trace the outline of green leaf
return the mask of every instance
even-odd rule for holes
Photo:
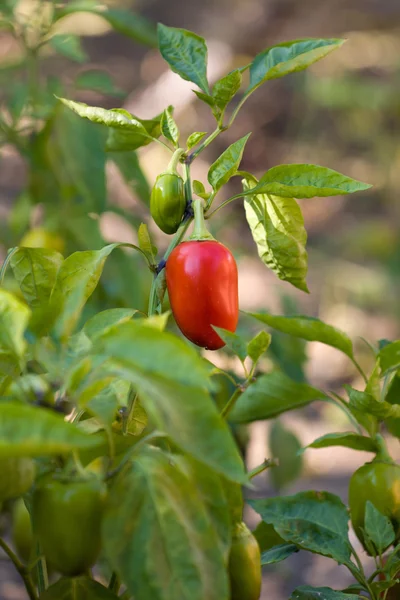
[[[374,415],[374,409],[380,410],[380,403],[370,393],[357,391],[350,388],[346,388],[348,392],[350,401],[349,406],[350,411],[356,419],[368,432],[372,438],[376,435],[378,426],[377,415]]]
[[[283,43],[268,48],[256,56],[250,66],[250,83],[246,95],[250,94],[256,89],[265,81],[281,77],[290,73],[301,71],[339,47],[344,43],[344,40],[338,39],[303,39]]]
[[[213,525],[214,529],[217,534],[220,548],[225,560],[228,559],[231,543],[231,521],[226,493],[227,487],[223,484],[238,486],[241,495],[241,489],[240,485],[226,480],[223,482],[221,477],[207,466],[187,456],[181,455],[173,455],[173,459],[181,469],[196,490],[206,509],[209,518]]]
[[[261,566],[273,564],[283,561],[294,553],[298,552],[298,548],[293,544],[285,543],[274,547],[266,551],[261,554]]]
[[[204,362],[194,349],[190,347],[182,340],[170,333],[160,331],[147,325],[145,320],[140,319],[121,323],[107,329],[102,336],[98,338],[92,351],[121,362],[129,368],[144,370],[148,375],[160,375],[169,379],[174,382],[205,388],[210,386],[208,379],[208,372]]]
[[[51,38],[49,43],[52,48],[59,54],[69,59],[79,63],[85,63],[88,59],[86,52],[82,49],[81,41],[79,37],[71,34],[56,34]]]
[[[198,495],[193,493],[193,484],[181,471],[168,455],[164,455],[159,449],[146,446],[116,479],[111,488],[108,505],[103,523],[103,536],[107,558],[126,584],[129,591],[138,600],[174,600],[178,598],[185,600],[227,600],[229,592],[224,558],[219,546],[216,532]]]
[[[273,525],[278,534],[282,536],[285,541],[294,544],[300,548],[332,558],[341,564],[351,564],[351,548],[348,536],[348,522],[349,516],[346,507],[338,497],[327,492],[321,492],[307,491],[291,496],[252,500],[247,501],[250,505],[261,516],[264,521]]]
[[[369,500],[367,500],[365,510],[365,522],[364,526],[366,535],[375,547],[377,555],[382,555],[387,548],[395,541],[395,534],[393,526],[389,518],[381,513]]]
[[[287,165],[280,165],[272,168],[265,173],[254,188],[246,191],[246,195],[257,194],[270,194],[283,197],[296,198],[306,198],[331,196],[348,194],[369,189],[371,185],[353,179],[329,168],[311,164],[289,164]]]
[[[188,150],[189,150],[195,146],[203,139],[206,134],[207,136],[207,132],[192,132],[194,133],[190,134],[188,138],[186,143]]]
[[[86,334],[88,338],[94,340],[97,336],[102,335],[110,328],[117,324],[129,321],[137,311],[135,309],[123,308],[114,308],[102,311],[96,314],[86,322],[82,330]]]
[[[14,275],[20,287],[22,294],[29,305],[33,308],[40,306],[48,302],[57,277],[58,271],[64,259],[61,254],[53,250],[20,247],[11,257],[10,262]]]
[[[160,115],[152,119],[146,120],[134,116],[135,126],[128,129],[126,128],[112,128],[109,130],[108,137],[106,144],[106,150],[115,152],[128,151],[132,151],[149,144],[161,135],[161,115]],[[125,113],[124,109],[119,109]]]
[[[172,109],[168,108],[164,110],[161,119],[161,129],[162,133],[165,138],[173,143],[177,149],[179,145],[179,130],[177,125],[172,115]]]
[[[384,399],[391,404],[400,404],[400,370],[394,373],[389,385]]]
[[[231,351],[239,358],[243,363],[247,356],[247,349],[246,344],[242,338],[238,335],[232,332],[222,328],[214,326],[212,326]]]
[[[18,122],[18,121],[22,114],[27,101],[28,93],[28,85],[23,82],[13,81],[13,85],[9,91],[7,101],[7,107],[11,114],[14,123]]]
[[[195,83],[204,92],[208,95],[209,91],[207,76],[207,47],[203,38],[191,32],[184,29],[169,27],[159,23],[157,28],[159,49],[161,54],[172,70],[178,74],[185,80]]]
[[[126,183],[135,196],[139,198],[146,206],[149,206],[150,196],[151,191],[146,177],[140,166],[136,152],[131,151],[125,152],[109,152],[107,156],[117,167]]]
[[[147,413],[157,429],[166,432],[176,445],[199,461],[209,466],[229,479],[243,483],[247,480],[244,470],[242,461],[228,427],[219,414],[209,395],[202,389],[174,382],[163,377],[146,375],[137,370],[124,368],[121,372],[125,377],[130,379],[137,388]],[[203,435],[206,430],[208,435]]]
[[[114,30],[140,43],[153,47],[157,47],[157,37],[155,27],[153,23],[144,17],[129,10],[121,8],[108,8],[105,11],[102,7],[93,12],[94,12],[108,21]]]
[[[397,367],[400,366],[400,339],[384,346],[380,351],[379,354],[380,363],[383,375],[388,371]]]
[[[221,477],[222,484],[227,501],[230,518],[231,523],[237,523],[243,520],[244,501],[243,498],[242,486],[238,483],[231,480],[226,479],[225,477]]]
[[[146,223],[141,223],[138,230],[138,240],[139,246],[148,258],[150,264],[155,265],[156,263],[156,259],[157,249],[152,243],[148,229]]]
[[[58,99],[66,106],[81,117],[86,118],[95,123],[107,126],[113,128],[123,128],[135,131],[145,132],[144,126],[129,113],[122,109],[111,109],[109,110],[98,107],[90,106],[84,103],[74,101],[63,98]]]
[[[208,173],[208,181],[216,192],[236,173],[241,161],[245,145],[250,135],[250,133],[232,144],[227,148],[211,166]]]
[[[400,418],[400,405],[393,405],[385,401],[378,401],[370,394],[352,388],[346,385],[345,387],[348,392],[350,401],[350,406],[357,419],[357,413],[361,413],[361,415],[369,414],[380,420],[388,418]]]
[[[92,90],[106,95],[119,96],[124,96],[125,92],[121,89],[115,86],[112,79],[108,73],[97,69],[90,69],[78,74],[75,80],[75,86],[79,89]]]
[[[269,524],[264,521],[260,521],[257,526],[252,532],[258,543],[262,553],[268,550],[272,549],[277,546],[285,543],[284,539],[277,533],[272,524]]]
[[[82,308],[95,289],[101,276],[106,259],[119,244],[110,244],[97,251],[79,251],[72,254],[64,260],[57,273],[57,277],[51,298],[51,305],[62,306],[74,292],[82,290],[82,296],[75,311],[79,312]]]
[[[193,193],[205,200],[207,200],[211,196],[210,192],[206,192],[205,188],[202,182],[195,180],[193,180]]]
[[[293,381],[285,375],[277,370],[271,373],[262,375],[254,383],[247,388],[239,398],[229,414],[229,420],[235,423],[247,423],[259,420],[270,419],[286,411],[300,408],[316,400],[322,400],[325,396],[323,392],[306,384]]]
[[[41,600],[86,600],[90,597],[90,600],[117,600],[117,596],[104,586],[87,576],[79,576],[81,577],[68,578],[64,577],[48,588],[41,596]]]
[[[351,432],[346,432],[342,433],[337,433],[327,434],[318,438],[305,448],[323,448],[335,446],[340,446],[362,451],[374,453],[378,451],[377,445],[372,438]]]
[[[247,352],[248,356],[252,359],[254,363],[257,363],[259,359],[267,350],[271,342],[271,335],[265,331],[261,331],[247,344]]]
[[[220,416],[216,407],[206,390],[209,385],[207,365],[196,352],[181,340],[168,332],[161,332],[138,321],[124,323],[108,330],[103,337],[97,339],[93,351],[109,359],[107,364],[113,375],[118,375],[131,382],[138,392],[144,407],[151,421],[157,429],[168,434],[179,448],[184,450],[202,463],[206,464],[233,480],[243,482],[246,478],[243,465],[236,446],[227,425]]]
[[[353,594],[344,593],[340,591],[336,591],[330,588],[326,587],[322,587],[316,588],[309,586],[300,586],[293,592],[289,600],[357,600],[359,597]]]
[[[281,332],[309,341],[317,341],[333,347],[346,354],[349,358],[353,358],[353,350],[352,343],[347,334],[331,326],[316,318],[301,315],[291,316],[276,316],[268,314],[247,313],[260,321]]]
[[[296,435],[291,431],[286,428],[277,420],[272,425],[269,436],[269,446],[272,457],[278,459],[278,465],[273,467],[269,473],[274,488],[279,491],[297,479],[301,473],[303,465],[302,455],[297,454],[302,447]]]
[[[36,197],[36,202],[44,202],[50,204],[53,211],[55,199],[60,198],[69,215],[72,208],[79,214],[86,214],[90,212],[100,213],[105,210],[107,197],[105,172],[106,156],[104,149],[106,131],[102,128],[93,127],[90,123],[78,118],[69,110],[58,105],[54,116],[49,125],[51,129],[51,134],[48,140],[43,138],[41,151],[43,163],[39,164],[44,180],[44,184],[39,180],[37,184]],[[36,178],[36,165],[32,169]]]
[[[301,211],[294,198],[282,198],[278,196],[270,196],[258,194],[245,199],[244,203],[247,220],[261,260],[282,280],[287,281],[302,291],[308,292],[306,279],[308,260],[305,248],[307,236]],[[247,183],[243,186],[247,188]]]
[[[214,114],[215,108],[215,103],[213,97],[209,94],[204,93],[197,90],[193,90],[193,91],[200,100],[210,106]]]
[[[26,343],[24,339],[24,335],[30,315],[30,311],[28,307],[10,292],[0,288],[0,348],[6,351],[16,358],[21,358],[25,352]]]
[[[106,20],[114,30],[136,41],[153,47],[157,47],[157,39],[154,25],[147,19],[126,9],[116,8],[108,8],[92,0],[74,0],[55,9],[55,19],[56,21],[70,14],[78,12],[88,12],[98,15]]]
[[[95,438],[80,431],[74,424],[65,422],[62,416],[46,409],[33,407],[19,403],[3,402],[0,405],[0,457],[15,456],[40,456],[66,453],[76,449],[83,449],[95,446],[97,442]]]
[[[213,87],[212,94],[215,106],[219,109],[217,113],[219,119],[222,118],[226,108],[230,102],[239,90],[241,85],[242,78],[240,69],[236,69],[225,76],[215,83]]]

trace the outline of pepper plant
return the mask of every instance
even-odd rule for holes
[[[400,340],[370,345],[372,371],[366,374],[358,361],[350,337],[333,326],[308,316],[249,313],[243,315],[261,328],[251,340],[235,333],[238,317],[237,268],[231,252],[211,236],[206,224],[231,202],[244,200],[245,215],[261,259],[279,278],[307,293],[306,233],[297,199],[341,195],[365,190],[371,186],[319,165],[291,164],[273,167],[259,178],[239,168],[249,134],[230,145],[210,167],[206,183],[191,180],[191,166],[204,149],[233,124],[247,98],[269,80],[301,70],[343,45],[340,39],[301,39],[266,48],[250,63],[227,74],[210,88],[207,78],[207,48],[204,39],[186,30],[158,25],[158,45],[171,69],[196,86],[195,95],[209,106],[217,124],[213,133],[193,132],[183,145],[171,106],[159,118],[160,129],[120,108],[108,110],[61,98],[60,102],[106,134],[109,151],[125,153],[151,143],[161,144],[170,155],[167,170],[156,179],[149,208],[156,224],[172,238],[167,250],[159,254],[144,223],[138,229],[138,246],[116,242],[95,250],[77,251],[65,257],[57,250],[19,246],[9,249],[1,274],[10,266],[24,299],[0,289],[1,347],[0,459],[1,463],[0,500],[16,499],[12,545],[0,538],[0,544],[23,578],[30,600],[76,599],[195,600],[257,600],[261,593],[261,566],[276,563],[297,552],[307,551],[327,556],[348,568],[355,582],[345,590],[301,586],[292,592],[291,600],[388,599],[398,584],[400,519],[399,468],[390,457],[383,434],[385,427],[400,438]],[[274,418],[286,411],[300,409],[316,401],[335,403],[349,418],[349,432],[329,434],[312,442],[311,448],[342,446],[371,453],[375,458],[352,476],[349,493],[350,511],[335,494],[314,490],[290,496],[247,499],[262,520],[252,533],[243,521],[243,502],[251,493],[252,478],[275,464],[274,455],[249,473],[231,431],[233,426]],[[292,379],[279,368],[266,369],[263,358],[271,343],[271,331],[329,345],[346,355],[364,382],[361,391],[345,385],[341,396]],[[147,313],[118,305],[87,318],[82,311],[99,282],[105,262],[119,248],[127,246],[136,249],[153,276]],[[243,376],[223,371],[200,353],[199,347],[228,349],[243,365]],[[349,519],[372,561],[367,571],[349,537]],[[242,191],[218,204],[219,191],[234,176],[242,181]],[[227,380],[232,391],[221,398],[217,384],[221,377]],[[28,546],[21,538],[21,522],[30,524]],[[167,331],[173,317],[185,337]],[[164,310],[167,289],[172,311]],[[183,241],[193,220],[193,233]]]

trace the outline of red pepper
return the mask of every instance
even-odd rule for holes
[[[177,324],[184,335],[196,345],[213,351],[226,345],[212,327],[212,325],[234,332],[238,321],[238,276],[236,262],[230,251],[222,244],[214,240],[204,227],[203,208],[200,201],[194,200],[196,220],[195,230],[189,241],[181,243],[173,250],[166,263],[166,278],[171,308]]]

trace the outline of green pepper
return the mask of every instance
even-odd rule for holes
[[[397,540],[400,536],[400,466],[392,462],[385,461],[377,458],[371,462],[364,465],[360,468],[352,475],[349,486],[349,503],[351,519],[355,532],[362,544],[366,548],[363,531],[364,525],[366,502],[370,501],[378,511],[390,518],[395,530]]]
[[[172,234],[176,232],[185,212],[186,202],[184,191],[184,184],[182,179],[178,174],[166,173],[162,173],[157,178],[152,191],[150,201],[150,210],[153,219],[161,230],[167,234]]]
[[[175,169],[183,152],[183,149],[178,149],[174,154],[166,171],[160,174],[157,178],[151,193],[150,202],[150,211],[153,219],[160,229],[167,234],[172,234],[176,232],[185,212],[186,206],[186,201],[183,180]]]
[[[31,521],[29,513],[22,498],[18,498],[13,506],[12,513],[12,540],[18,555],[24,562],[28,562],[31,557],[33,546],[33,535]]]
[[[29,458],[9,457],[11,458],[6,458],[0,459],[0,501],[21,496],[27,492],[33,484],[35,475],[35,464],[33,460]]]
[[[261,559],[259,546],[255,538],[251,532],[243,522],[239,522],[234,526],[232,538],[232,543],[229,558],[229,573],[231,592],[231,600],[258,600],[260,596],[262,579],[261,574]]]
[[[40,542],[43,553],[50,558],[52,566],[63,575],[70,576],[80,575],[88,570],[97,561],[101,548],[101,522],[106,493],[104,484],[96,477],[85,480],[68,481],[55,479],[51,476],[44,476],[37,484],[33,492],[32,501],[32,517],[34,532]]]

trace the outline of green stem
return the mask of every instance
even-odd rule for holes
[[[197,199],[193,199],[192,204],[194,212],[194,227],[193,232],[189,239],[194,241],[213,240],[215,239],[209,232],[205,224],[204,213],[204,205],[203,200],[195,198]]]
[[[330,393],[334,398],[327,397],[329,402],[341,409],[346,415],[350,421],[355,427],[360,435],[362,435],[362,429],[354,416],[349,409],[348,404],[345,399],[340,396],[334,392],[331,391]]]
[[[7,543],[0,537],[0,546],[4,551],[9,558],[13,563],[17,571],[21,577],[23,581],[30,600],[37,600],[37,596],[30,574],[26,568],[18,558],[15,553],[11,550]]]
[[[365,383],[367,384],[368,383],[368,379],[366,375],[361,367],[355,358],[354,357],[351,359],[354,365],[363,378]]]
[[[156,275],[153,279],[150,291],[148,307],[148,317],[149,317],[155,314],[156,310],[157,301],[156,282],[157,277]]]
[[[249,93],[249,95],[245,95],[240,101],[237,106],[234,110],[230,118],[228,123],[227,128],[231,127],[238,113],[247,99],[250,95]]]
[[[190,166],[186,161],[185,164],[185,181],[184,185],[186,204],[187,207],[190,207],[192,202],[192,190],[191,181]]]
[[[206,217],[204,218],[208,219],[222,208],[229,204],[231,202],[237,199],[240,199],[247,195],[251,195],[248,190],[247,190],[233,196],[229,198],[225,201],[216,207],[211,213],[207,213]]]
[[[37,573],[38,588],[39,592],[39,597],[44,593],[48,586],[48,579],[46,559],[44,557],[41,551],[40,545],[41,544],[37,543],[36,553],[38,558],[38,561],[36,569]]]
[[[180,148],[178,148],[174,153],[169,163],[167,168],[166,173],[174,174],[178,174],[177,171],[177,167],[183,154],[185,153],[184,149]]]
[[[221,133],[227,129],[227,127],[218,127],[214,132],[213,131],[207,139],[193,152],[188,156],[186,160],[187,164],[191,164],[200,153]]]
[[[263,463],[250,471],[248,473],[249,478],[251,479],[258,475],[264,471],[272,467],[278,466],[278,463],[273,459],[265,459]]]
[[[232,395],[220,413],[222,418],[226,419],[230,411],[231,411],[240,395],[241,395],[243,391],[241,387],[238,387]]]
[[[381,461],[393,463],[394,462],[388,451],[387,446],[385,440],[381,434],[377,433],[374,439],[378,447],[378,451],[376,454],[376,459]]]

